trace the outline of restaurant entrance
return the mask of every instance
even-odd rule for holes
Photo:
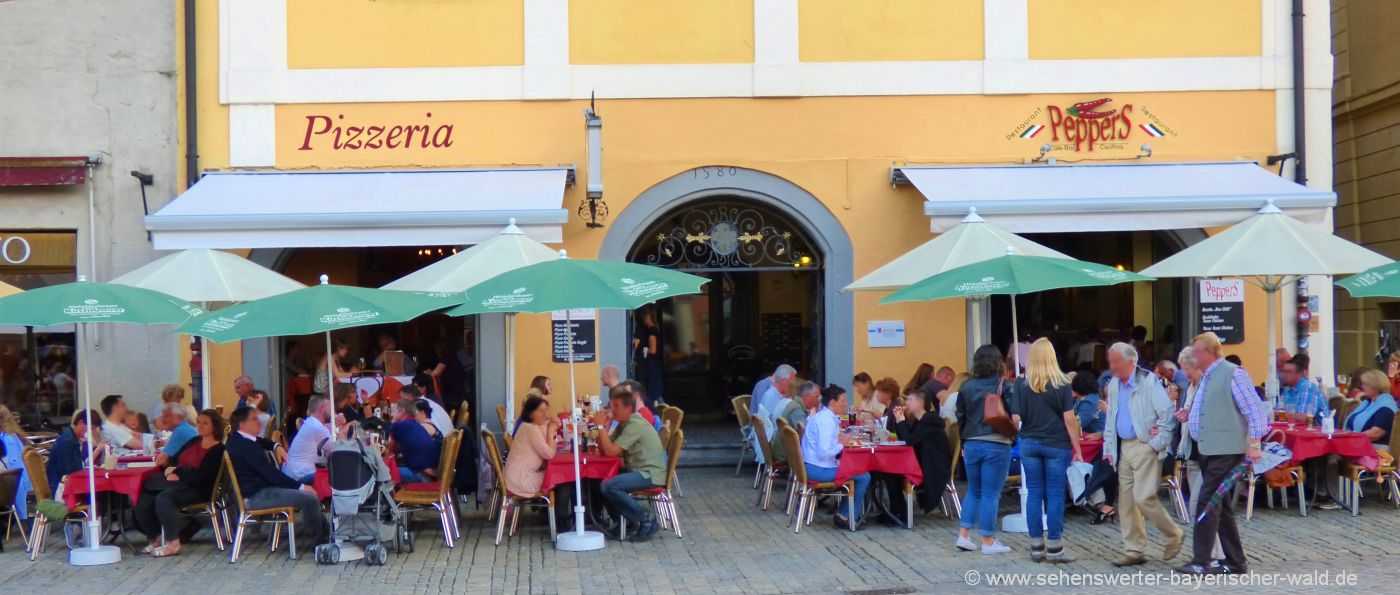
[[[799,227],[775,211],[741,198],[719,197],[690,203],[656,220],[630,252],[629,261],[682,270],[711,279],[701,294],[667,299],[634,313],[629,320],[632,344],[628,375],[654,385],[659,377],[663,399],[687,411],[687,420],[722,419],[730,410],[729,398],[750,392],[757,379],[783,362],[794,366],[802,378],[823,378],[823,293],[822,256]],[[658,337],[658,354],[643,353],[649,334]]]
[[[1127,283],[1105,287],[1072,288],[1048,291],[1017,297],[1016,302],[1019,329],[1023,339],[1050,338],[1065,370],[1073,370],[1086,363],[1097,372],[1101,372],[1105,362],[1095,360],[1092,349],[1079,349],[1085,345],[1135,341],[1139,348],[1142,366],[1150,367],[1152,362],[1163,359],[1175,359],[1185,340],[1193,335],[1195,321],[1191,310],[1194,296],[1187,279],[1162,279],[1153,282]],[[1022,234],[1026,238],[1077,259],[1137,272],[1181,250],[1198,231],[1193,234],[1165,231],[1099,232]],[[991,335],[995,344],[1007,354],[1011,336],[1010,298],[994,295],[991,299]]]

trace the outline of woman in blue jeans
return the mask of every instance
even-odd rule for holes
[[[1031,559],[1036,562],[1064,563],[1075,560],[1064,548],[1062,536],[1066,492],[1067,470],[1070,460],[1081,461],[1079,445],[1079,423],[1070,381],[1061,371],[1052,344],[1042,337],[1031,346],[1026,367],[1026,378],[1016,383],[1013,409],[1020,421],[1020,452],[1028,498],[1025,512],[1031,544]]]
[[[982,542],[979,549],[985,554],[1000,554],[1012,551],[994,537],[1001,491],[1007,478],[1011,456],[1011,439],[998,433],[983,422],[984,405],[987,395],[1000,393],[1009,396],[1011,392],[1009,384],[1003,384],[1004,361],[1000,350],[992,345],[983,345],[974,352],[971,378],[962,384],[956,404],[956,417],[960,430],[968,489],[963,501],[957,549],[976,552],[979,548],[971,539],[970,533],[974,525],[978,527]],[[1008,413],[1012,404],[1007,402]]]

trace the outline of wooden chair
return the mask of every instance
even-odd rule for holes
[[[0,552],[4,552],[4,545],[11,538],[11,530],[15,527],[20,528],[21,541],[27,545],[28,539],[26,530],[17,510],[14,505],[19,477],[22,471],[18,468],[0,470],[0,513],[5,519],[5,533],[4,540],[0,542]]]
[[[650,503],[661,527],[675,532],[678,538],[682,538],[683,534],[674,498],[671,493],[674,482],[675,472],[684,442],[684,430],[676,430],[672,436],[671,442],[666,446],[668,458],[666,473],[667,479],[665,485],[648,489],[630,492],[634,499],[644,500]],[[626,535],[626,517],[621,517],[620,522],[621,534]]]
[[[30,478],[32,491],[36,502],[51,500],[54,495],[48,482],[44,460],[40,451],[31,447],[26,447],[21,456],[24,469]],[[52,519],[39,512],[35,511],[27,545],[30,561],[36,560],[39,553],[43,550],[48,531],[48,526]],[[81,504],[74,509],[62,520],[63,524],[80,524],[86,521],[91,512],[87,504]]]
[[[217,472],[209,501],[196,503],[179,507],[178,511],[181,517],[194,519],[203,518],[208,518],[211,524],[216,546],[220,551],[225,551],[225,538],[229,523],[225,498],[225,466],[221,464]]]
[[[746,455],[752,451],[751,441],[751,416],[749,410],[751,395],[741,395],[730,399],[735,414],[741,435],[741,450],[735,472],[735,477],[739,476]]]
[[[465,400],[459,404],[453,416],[453,423],[455,427],[462,427],[468,425],[470,421],[470,402]]]
[[[509,434],[510,427],[507,423],[504,405],[497,405],[495,409],[504,434]]]
[[[792,518],[795,533],[800,533],[802,526],[811,523],[817,506],[817,498],[821,496],[835,496],[846,499],[848,504],[848,519],[850,531],[854,531],[856,518],[855,486],[853,481],[849,480],[841,484],[830,482],[817,482],[808,479],[802,455],[799,436],[796,431],[788,428],[781,431],[781,437],[797,491],[797,509]]]
[[[962,511],[960,498],[956,484],[956,478],[958,466],[961,461],[961,447],[960,430],[957,423],[948,423],[945,429],[952,452],[952,462],[950,466],[950,473],[945,493],[940,503],[946,516],[951,519],[960,517]],[[953,504],[951,511],[947,503],[949,499]]]
[[[663,445],[667,444],[671,431],[671,427],[670,422],[663,421],[662,427],[658,430],[658,435]]]
[[[451,488],[455,474],[456,461],[463,433],[460,429],[448,434],[443,443],[438,472],[438,481],[404,485],[394,493],[394,500],[400,504],[400,510],[406,514],[431,509],[437,512],[442,526],[445,543],[450,548],[454,547],[455,539],[460,537],[457,521],[457,512]]]
[[[226,452],[223,457],[223,473],[230,489],[236,521],[233,528],[233,536],[229,562],[234,564],[240,555],[247,526],[254,524],[265,524],[273,526],[269,551],[275,552],[279,543],[280,530],[279,525],[285,525],[288,539],[288,550],[290,559],[296,560],[295,526],[296,514],[294,507],[285,506],[257,509],[248,509],[232,463]]]
[[[542,492],[527,496],[515,494],[506,489],[504,482],[503,464],[498,446],[493,434],[487,429],[482,429],[481,434],[482,440],[486,447],[488,461],[495,475],[497,484],[493,489],[501,494],[500,503],[494,512],[497,516],[496,521],[495,545],[499,545],[506,534],[506,525],[510,525],[509,536],[514,536],[518,527],[520,511],[527,506],[546,509],[550,530],[551,541],[557,541],[557,532],[554,491]]]
[[[1374,473],[1359,465],[1342,459],[1338,464],[1339,480],[1339,493],[1342,497],[1343,505],[1351,508],[1353,516],[1359,515],[1363,484],[1370,481],[1385,484],[1390,498],[1396,507],[1400,508],[1400,465],[1394,460],[1388,465],[1380,464]],[[1400,454],[1400,418],[1396,418],[1392,425],[1390,436],[1389,451],[1392,455]]]
[[[764,462],[761,466],[762,474],[761,485],[755,506],[760,506],[765,511],[769,508],[774,482],[780,475],[787,476],[789,471],[786,463],[776,461],[773,454],[771,444],[767,436],[764,424],[760,423],[752,426],[760,446]],[[790,492],[792,483],[789,477],[789,490]]]
[[[682,424],[685,414],[683,410],[678,407],[672,406],[667,406],[661,414],[663,422],[670,422],[673,431],[682,429]]]

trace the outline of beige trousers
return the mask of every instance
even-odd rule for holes
[[[1151,521],[1170,544],[1184,539],[1184,532],[1171,518],[1159,500],[1158,493],[1161,482],[1161,462],[1156,451],[1147,443],[1137,440],[1121,441],[1118,465],[1119,483],[1119,514],[1126,553],[1133,555],[1144,556],[1148,544],[1145,521]]]

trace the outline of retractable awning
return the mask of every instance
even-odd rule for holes
[[[398,246],[475,244],[495,235],[512,220],[526,235],[545,243],[560,243],[569,212],[563,208],[564,188],[574,179],[571,167],[548,168],[373,171],[275,171],[210,173],[160,211],[144,218],[156,249]]]
[[[1289,181],[1251,161],[1208,163],[1144,163],[1108,165],[1054,164],[979,166],[910,166],[893,168],[893,182],[913,184],[926,199],[924,211],[932,220],[932,231],[943,232],[957,225],[973,207],[991,224],[1016,233],[1114,231],[1205,228],[1234,224],[1253,215],[1270,200],[1291,216],[1310,223],[1324,223],[1337,198],[1333,192],[1316,190]]]

